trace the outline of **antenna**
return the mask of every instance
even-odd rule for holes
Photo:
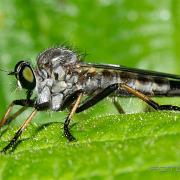
[[[9,71],[5,70],[1,68],[0,67],[0,71],[4,72],[9,73]]]

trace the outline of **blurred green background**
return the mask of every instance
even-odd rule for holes
[[[36,56],[42,51],[47,48],[63,44],[69,44],[78,49],[88,54],[85,61],[89,62],[104,63],[119,64],[128,66],[154,70],[171,73],[180,73],[180,38],[179,34],[180,30],[180,2],[177,0],[139,0],[135,1],[129,0],[45,0],[31,0],[27,1],[17,0],[0,1],[0,68],[7,70],[12,70],[17,62],[22,59],[29,60],[36,66]],[[15,81],[12,77],[8,77],[4,72],[0,72],[0,115],[2,116],[9,103],[14,99],[18,97],[25,97],[22,93],[17,91]],[[94,116],[101,112],[102,116],[108,109],[110,114],[118,113],[103,102],[100,107],[91,111]],[[126,110],[132,112],[134,107],[131,103],[125,104]],[[36,121],[41,121],[42,117],[48,121],[54,119],[41,114]],[[161,102],[178,103],[178,100],[172,98],[169,100],[160,100]],[[90,116],[86,113],[76,119],[88,118]],[[58,118],[58,121],[63,119],[59,115],[51,115]]]
[[[83,51],[86,51],[88,55],[85,61],[104,63],[111,63],[120,64],[128,66],[156,70],[173,73],[180,73],[180,53],[178,48],[180,44],[180,37],[177,35],[180,31],[180,4],[178,0],[140,0],[136,1],[126,0],[70,0],[56,0],[52,1],[32,0],[26,2],[19,0],[8,0],[0,3],[0,67],[11,70],[18,61],[24,59],[30,60],[35,64],[37,55],[46,48],[67,43]],[[13,88],[10,76],[6,79],[4,73],[1,73],[1,86],[0,95],[1,103],[0,108],[4,109],[7,104],[12,100],[12,96],[7,96],[7,91]]]
[[[117,64],[172,73],[180,73],[180,52],[178,48],[180,44],[180,38],[178,34],[180,31],[180,3],[176,0],[140,0],[136,1],[126,0],[74,0],[70,1],[66,0],[43,1],[39,0],[35,1],[31,0],[27,2],[19,0],[0,2],[0,67],[6,70],[10,70],[14,69],[14,65],[20,60],[29,60],[36,66],[36,55],[47,48],[60,45],[65,43],[87,53],[86,61],[100,63],[108,63]],[[17,92],[15,79],[6,75],[6,74],[0,71],[1,81],[0,98],[2,103],[0,104],[1,114],[12,100],[18,97],[24,97],[21,92]],[[131,106],[126,102],[125,108],[128,112]],[[137,113],[139,108],[132,109]]]

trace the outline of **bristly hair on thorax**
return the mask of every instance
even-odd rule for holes
[[[85,61],[86,57],[90,54],[88,53],[87,53],[86,49],[82,50],[82,48],[80,48],[67,41],[68,42],[64,42],[59,45],[57,45],[49,46],[49,47],[44,49],[41,53],[38,54],[37,58],[37,60],[39,56],[45,52],[50,49],[56,48],[60,48],[69,50],[76,54],[77,58],[82,62]]]

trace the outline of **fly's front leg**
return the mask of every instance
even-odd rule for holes
[[[34,107],[34,109],[32,113],[30,115],[18,130],[15,134],[14,136],[7,146],[1,151],[0,152],[2,153],[6,153],[6,151],[10,149],[17,141],[19,137],[22,133],[32,120],[35,115],[38,112],[36,111],[41,111],[45,110],[49,107],[49,103],[35,104],[36,103],[32,100],[18,100],[14,101],[15,103],[15,105],[19,105],[23,106],[27,108],[30,107]],[[18,115],[17,111],[15,114],[10,117],[17,117],[17,113]]]
[[[19,137],[30,122],[31,122],[37,111],[36,108],[27,119],[18,130],[15,134],[15,135],[12,139],[7,146],[5,146],[1,152],[2,153],[6,153],[6,151],[12,147],[16,142]]]
[[[69,114],[65,120],[64,125],[64,134],[66,138],[70,141],[76,140],[75,139],[71,133],[69,129],[69,127],[70,121],[72,117],[76,111],[81,101],[83,95],[82,91],[78,96],[76,101],[71,110]]]
[[[180,111],[180,107],[171,105],[160,105],[147,96],[140,92],[132,88],[126,84],[120,84],[119,86],[135,96],[143,100],[144,101],[156,110],[167,110],[176,111]]]
[[[26,106],[22,107],[12,115],[7,118],[5,123],[3,124],[6,125],[11,123],[11,120],[12,122],[15,118],[16,120],[16,116],[17,117],[25,111],[28,107],[24,107]]]
[[[14,105],[15,105],[13,101],[8,108],[1,121],[0,122],[0,128],[5,124],[9,115],[12,110]]]
[[[34,103],[34,101],[32,100],[27,100],[23,99],[21,100],[16,100],[11,103],[2,119],[0,122],[0,128],[5,124],[7,123],[5,122],[9,122],[16,118],[18,116],[28,108],[26,107],[32,107]],[[23,107],[11,116],[9,118],[9,114],[10,114],[12,110],[15,105],[18,105],[23,106]]]

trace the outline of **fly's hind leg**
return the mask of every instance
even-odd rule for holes
[[[121,87],[130,93],[146,102],[148,104],[153,108],[156,110],[165,110],[176,111],[180,111],[180,107],[171,105],[160,105],[147,96],[140,92],[132,88],[126,84],[120,84]]]
[[[115,107],[119,113],[120,114],[125,114],[125,112],[122,107],[116,99],[117,98],[113,97],[113,103]]]
[[[180,111],[180,107],[176,106],[168,105],[160,105],[147,96],[140,92],[132,88],[126,84],[122,83],[116,83],[118,84],[113,84],[109,86],[103,90],[99,93],[95,95],[94,96],[89,98],[82,103],[82,105],[77,108],[76,113],[82,112],[83,111],[93,106],[99,102],[101,100],[108,96],[119,88],[130,93],[144,101],[149,105],[156,110],[165,110]],[[121,110],[120,111],[121,113]]]
[[[88,98],[79,106],[82,95],[82,93],[79,95],[73,107],[65,121],[64,126],[64,133],[67,138],[71,141],[75,139],[74,138],[71,134],[69,130],[69,124],[72,117],[74,113],[79,113],[93,106],[103,99],[108,96],[112,93],[116,91],[118,88],[122,90],[126,91],[130,93],[144,101],[156,110],[169,110],[180,111],[180,107],[176,106],[168,105],[160,105],[147,96],[140,92],[132,88],[126,84],[122,83],[118,83],[110,85],[109,86],[97,94],[93,96]]]

